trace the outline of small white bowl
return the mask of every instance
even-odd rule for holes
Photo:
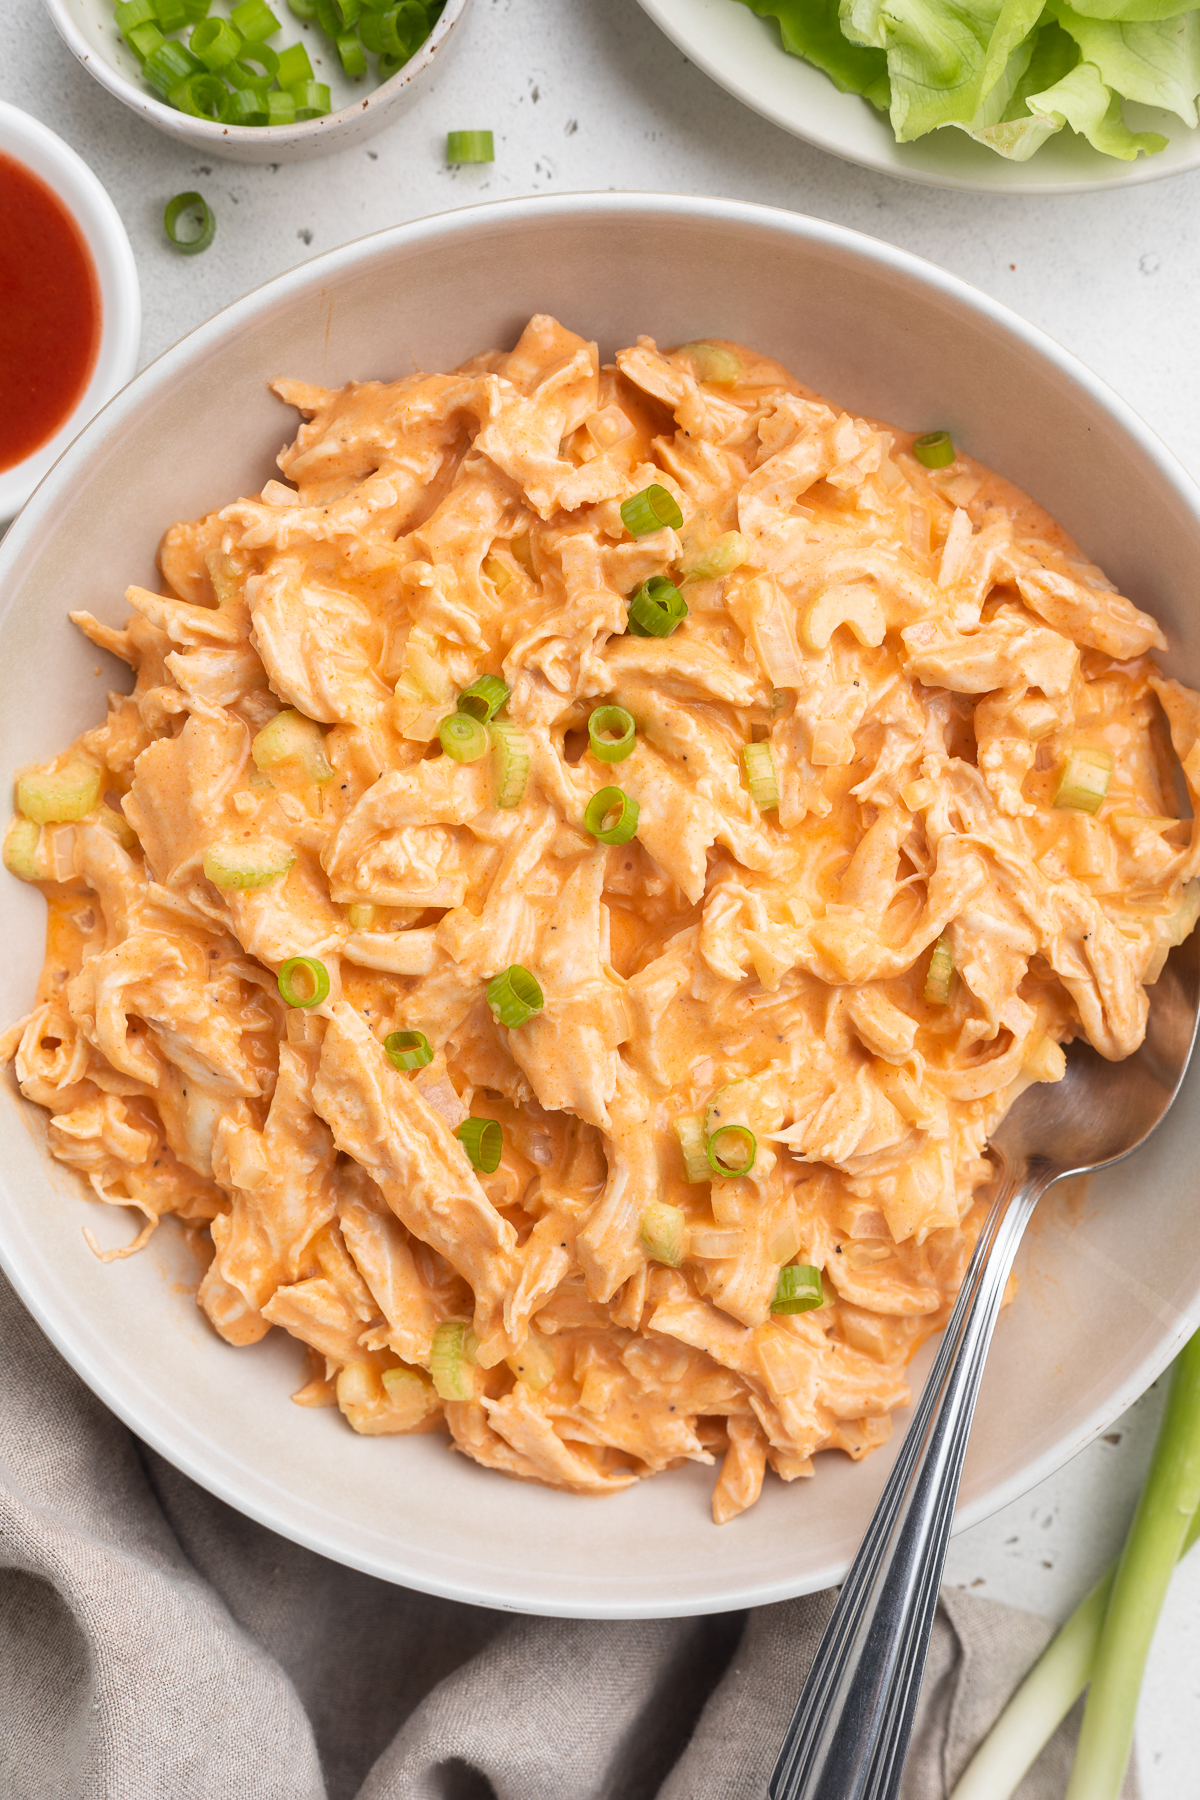
[[[79,156],[43,124],[12,106],[0,101],[0,151],[39,177],[55,194],[76,223],[91,255],[99,288],[101,308],[101,336],[91,376],[77,404],[52,437],[19,463],[0,472],[0,527],[12,519],[65,448],[91,418],[130,379],[136,369],[141,327],[141,302],[136,266],[125,228],[105,188]]]
[[[156,97],[143,82],[137,57],[124,41],[116,25],[112,0],[44,0],[45,7],[62,38],[82,65],[117,99],[166,133],[203,154],[245,162],[268,163],[311,160],[375,135],[410,99],[418,83],[444,55],[450,35],[466,9],[468,0],[448,0],[427,41],[392,78],[371,89],[345,77],[335,51],[315,23],[305,25],[280,4],[286,42],[302,41],[308,49],[316,78],[329,86],[335,110],[320,118],[287,126],[260,127],[230,126],[185,114]]]

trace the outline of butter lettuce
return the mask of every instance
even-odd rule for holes
[[[1198,126],[1196,99],[1200,94],[1200,14],[1194,11],[1155,21],[1100,20],[1080,14],[1074,7],[1063,4],[1056,8],[1058,21],[1078,45],[1083,62],[1094,66],[1101,80],[1111,89],[1129,99],[1160,107],[1176,114],[1187,126]]]
[[[891,87],[890,117],[898,141],[908,141],[942,125],[973,119],[985,95],[1002,74],[1013,49],[1031,32],[1040,14],[1042,0],[841,0],[840,15],[843,34],[853,42],[885,50]]]
[[[809,61],[824,71],[840,90],[861,95],[880,111],[888,111],[891,98],[886,55],[879,49],[863,47],[845,38],[840,27],[838,0],[743,0],[757,15],[776,19],[785,51]]]

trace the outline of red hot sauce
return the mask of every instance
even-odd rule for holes
[[[15,466],[50,439],[74,409],[90,378],[99,343],[101,318],[99,290],[91,255],[75,222],[51,189],[25,166],[0,153],[0,471]]]

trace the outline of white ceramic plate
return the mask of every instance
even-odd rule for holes
[[[1005,193],[1054,194],[1132,185],[1200,167],[1200,131],[1188,128],[1172,114],[1126,102],[1125,117],[1132,130],[1155,130],[1170,139],[1164,152],[1127,163],[1100,154],[1075,134],[1065,130],[1047,142],[1026,164],[1009,162],[953,129],[944,129],[910,144],[897,145],[888,121],[859,96],[841,93],[819,69],[783,51],[775,20],[760,18],[738,0],[639,0],[645,11],[695,64],[748,107],[816,147],[866,167],[928,185]]]
[[[1083,366],[997,304],[905,253],[819,220],[715,200],[595,194],[469,208],[380,234],[306,263],[218,315],[141,374],[67,451],[0,547],[0,770],[52,754],[102,711],[102,692],[118,675],[67,623],[68,606],[124,622],[123,584],[155,581],[153,551],[163,528],[259,488],[296,421],[264,385],[278,371],[325,384],[449,367],[486,346],[511,344],[531,312],[549,309],[611,351],[647,330],[668,343],[716,333],[760,346],[845,405],[912,428],[934,423],[1045,502],[1135,600],[1164,619],[1181,675],[1200,677],[1200,613],[1189,599],[1200,554],[1200,496],[1152,433]],[[169,1225],[133,1260],[102,1267],[84,1245],[84,1223],[110,1243],[133,1236],[128,1220],[93,1202],[43,1152],[42,1115],[0,1086],[0,1259],[32,1312],[81,1376],[135,1431],[201,1484],[286,1536],[383,1578],[480,1604],[566,1615],[634,1617],[718,1610],[781,1599],[835,1582],[853,1554],[885,1475],[889,1451],[856,1466],[837,1453],[819,1458],[816,1480],[785,1486],[772,1478],[752,1512],[719,1530],[710,1523],[711,1470],[668,1473],[613,1498],[586,1500],[506,1480],[448,1452],[443,1438],[357,1438],[337,1415],[289,1405],[301,1369],[299,1348],[278,1332],[251,1350],[230,1349],[209,1330],[190,1297],[197,1272]],[[1155,1378],[1200,1317],[1200,1210],[1194,1202],[1200,1135],[1196,1080],[1145,1153],[1091,1184],[1085,1200],[1050,1200],[1035,1227],[1024,1288],[997,1333],[966,1470],[960,1525],[977,1520],[1047,1475],[1100,1431]],[[27,1011],[42,954],[43,902],[35,890],[0,875],[0,1021]]]

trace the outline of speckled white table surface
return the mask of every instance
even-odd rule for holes
[[[889,240],[952,270],[1046,329],[1110,382],[1200,477],[1200,429],[1194,323],[1200,280],[1200,173],[1086,197],[1010,198],[928,189],[875,175],[812,150],[742,108],[683,58],[630,0],[473,0],[451,53],[404,115],[369,144],[314,163],[276,167],[201,162],[115,102],[74,63],[37,0],[3,0],[0,10],[0,97],[41,118],[77,149],[103,180],[124,218],[139,265],[145,313],[142,357],[147,361],[226,303],[306,258],[375,229],[482,199],[587,189],[632,188],[729,196],[805,211]],[[1154,1391],[1066,1469],[952,1545],[947,1581],[1062,1619],[1120,1546],[1148,1456],[1162,1398]],[[1140,1765],[1146,1800],[1182,1800],[1198,1791],[1195,1745],[1200,1744],[1200,1557],[1198,1552],[1177,1576],[1154,1647],[1139,1720]],[[181,259],[162,237],[161,214],[167,197],[199,187],[219,214],[219,236],[204,257]],[[448,128],[493,128],[497,161],[483,168],[449,169],[442,158]]]

